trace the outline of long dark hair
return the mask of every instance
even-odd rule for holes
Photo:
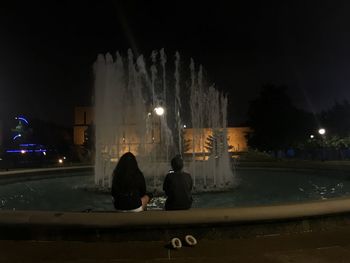
[[[114,169],[113,173],[112,192],[114,188],[114,190],[119,192],[122,191],[127,191],[133,188],[133,187],[137,182],[139,180],[140,176],[143,176],[138,166],[136,158],[131,152],[128,152],[123,155],[122,155],[117,164],[115,169]]]

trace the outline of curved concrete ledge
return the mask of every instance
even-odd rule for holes
[[[227,208],[199,209],[194,209],[183,211],[148,211],[140,213],[97,212],[57,212],[35,211],[0,211],[0,225],[19,225],[23,224],[36,225],[73,226],[107,228],[114,227],[157,226],[185,225],[208,224],[228,224],[266,221],[287,220],[337,214],[350,213],[350,198],[342,198],[325,201],[318,201],[303,203],[266,206]]]
[[[350,199],[337,199],[334,200],[282,205],[250,207],[207,209],[193,209],[186,211],[149,211],[138,213],[96,212],[89,213],[85,212],[54,212],[32,211],[0,211],[0,239],[21,240],[69,240],[92,241],[110,241],[114,242],[123,241],[166,241],[175,236],[181,237],[190,234],[202,239],[219,239],[253,237],[264,235],[279,235],[285,233],[295,233],[326,230],[350,225]]]

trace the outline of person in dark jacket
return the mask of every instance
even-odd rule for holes
[[[114,206],[117,210],[122,211],[138,212],[146,210],[146,207],[150,200],[150,196],[146,194],[146,186],[145,179],[143,175],[138,166],[135,156],[130,152],[126,152],[120,159],[113,172],[112,188],[111,193],[113,197],[114,201]]]
[[[192,195],[191,193],[193,185],[193,181],[189,173],[183,172],[183,160],[179,154],[171,160],[171,164],[173,171],[171,171],[167,174],[163,184],[163,189],[167,197],[165,205],[165,210],[181,210],[190,209],[192,204]]]

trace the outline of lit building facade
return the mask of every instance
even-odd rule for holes
[[[197,155],[207,155],[210,150],[205,146],[209,143],[209,139],[213,134],[213,129],[209,128],[204,128],[199,131],[195,131],[191,128],[187,128],[183,130],[183,139],[185,143],[184,149],[184,153],[189,154],[195,153]],[[93,107],[75,107],[74,130],[74,145],[84,145],[90,138],[87,137],[87,130],[92,127],[94,118],[93,113]],[[247,140],[245,136],[250,131],[249,127],[227,127],[227,143],[229,147],[229,152],[235,153],[248,151]],[[122,140],[119,144],[124,152],[129,151],[135,152],[139,143],[139,139],[132,135],[134,134],[132,125],[125,127],[128,135],[129,141]],[[149,147],[160,143],[160,135],[158,127],[149,139]],[[201,134],[198,136],[195,134]]]
[[[87,142],[86,141],[86,133],[87,129],[93,125],[93,117],[94,119],[93,112],[93,108],[91,107],[77,107],[75,108],[74,117],[74,131],[73,129],[74,135],[74,144],[77,145],[82,145]]]
[[[186,153],[205,154],[209,153],[209,148],[208,146],[209,142],[209,138],[213,136],[213,129],[209,128],[203,128],[199,133],[198,131],[199,136],[196,136],[196,131],[190,128],[186,128],[188,129],[184,129],[184,139],[188,147],[186,147],[185,152]],[[229,152],[243,152],[248,151],[247,139],[246,139],[245,135],[250,131],[249,127],[227,127],[227,143],[229,147]],[[193,137],[196,138],[193,143]],[[195,133],[193,136],[193,131]]]

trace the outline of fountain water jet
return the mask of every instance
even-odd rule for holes
[[[167,78],[167,58],[163,49],[159,52],[153,51],[151,57],[151,65],[148,71],[143,55],[135,59],[130,49],[126,60],[118,52],[114,57],[110,54],[100,55],[94,65],[95,77],[95,144],[96,149],[95,164],[95,184],[104,187],[110,187],[112,172],[120,156],[128,151],[133,152],[137,157],[141,169],[146,177],[148,188],[161,189],[163,179],[169,168],[169,160],[176,154],[182,154],[189,149],[184,149],[184,135],[183,116],[192,116],[189,121],[192,126],[191,133],[188,129],[186,138],[191,140],[192,153],[185,156],[185,168],[192,174],[196,190],[209,190],[215,188],[220,189],[232,187],[234,180],[228,153],[226,126],[227,98],[212,86],[208,87],[204,84],[203,71],[201,65],[197,74],[193,60],[189,63],[191,85],[187,87],[184,80],[180,79],[180,55],[176,51],[174,64],[175,68],[173,78]],[[213,138],[208,159],[208,153],[204,153],[204,149],[208,147],[208,141],[203,128],[212,128]],[[165,110],[163,115],[156,115],[153,109],[161,105]],[[194,149],[201,149],[202,153],[196,154]],[[189,89],[190,95],[185,94]]]

